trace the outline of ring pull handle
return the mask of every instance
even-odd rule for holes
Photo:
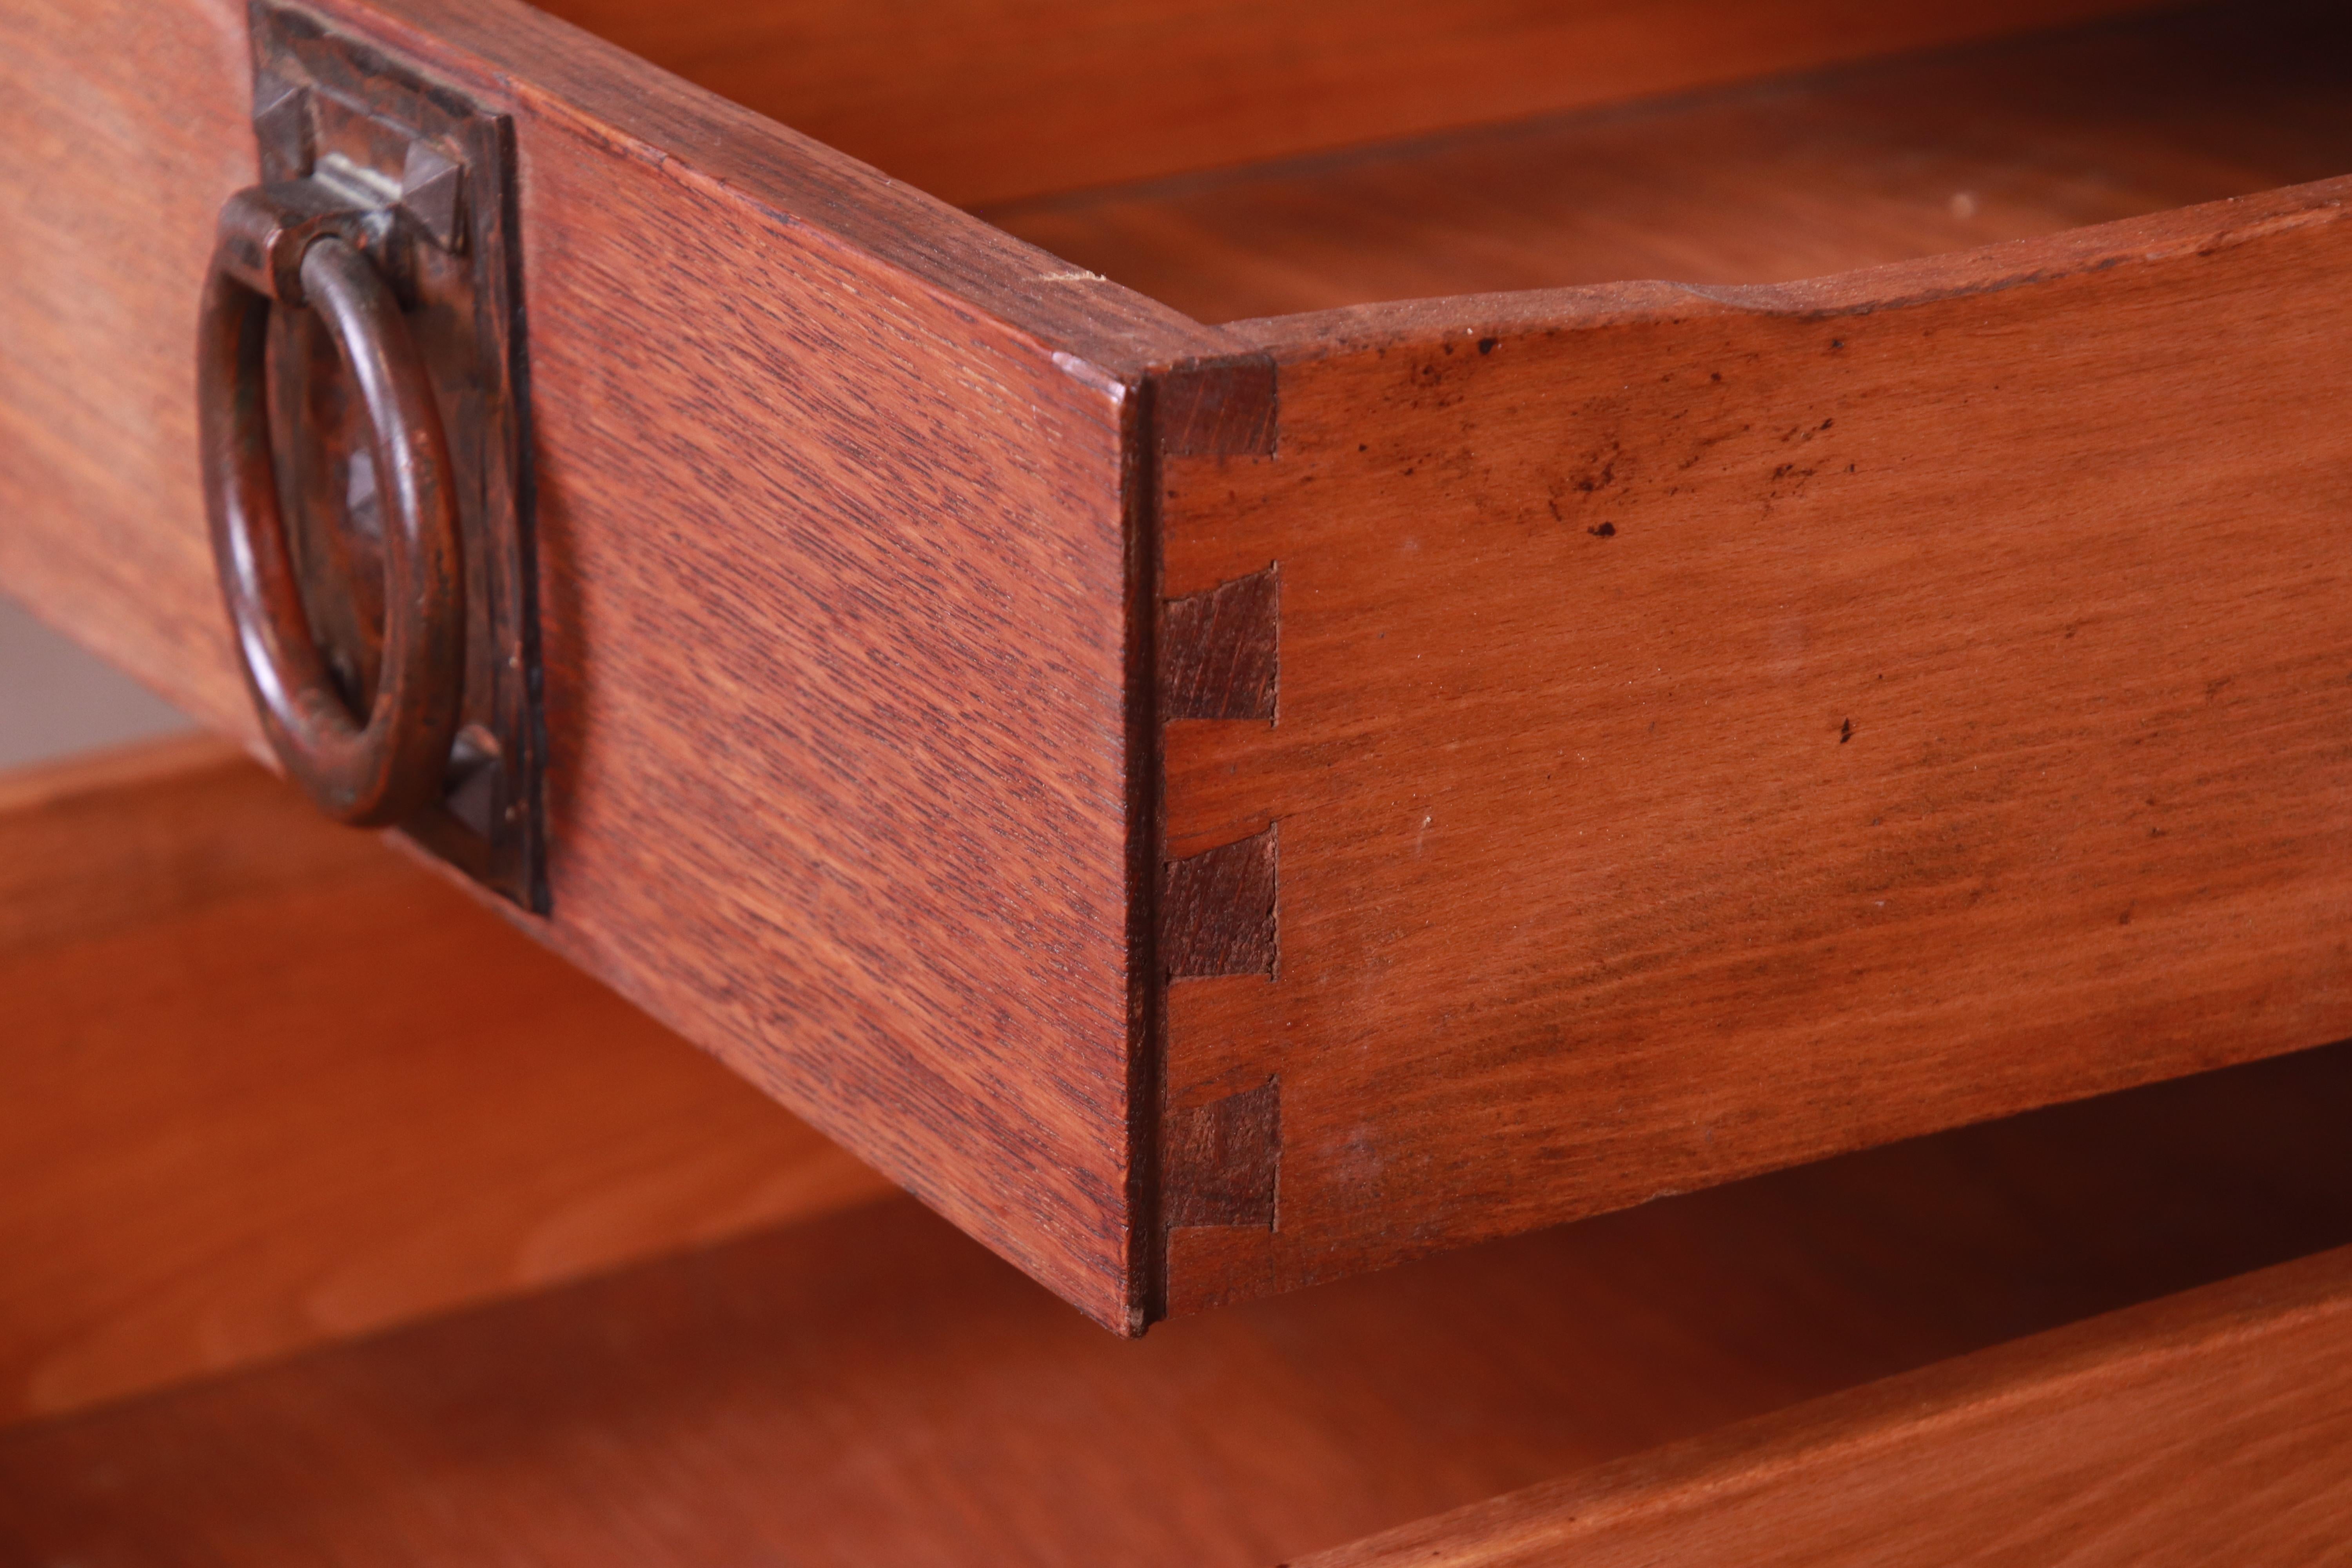
[[[432,387],[393,290],[368,255],[367,216],[310,180],[244,190],[225,206],[205,293],[199,333],[198,387],[203,472],[215,564],[247,679],[275,755],[326,816],[359,826],[401,823],[439,798],[462,710],[466,626],[464,566],[450,450]],[[355,714],[331,678],[303,606],[278,486],[269,425],[267,365],[271,312],[278,307],[316,310],[364,407],[383,521],[384,603],[381,669],[364,717]]]

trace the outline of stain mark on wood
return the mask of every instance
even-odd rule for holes
[[[1167,1224],[1173,1226],[1275,1227],[1276,1190],[1281,1152],[1279,1079],[1272,1077],[1261,1086],[1194,1107],[1171,1108],[1167,1120],[1165,1182]]]
[[[1161,902],[1163,956],[1169,979],[1274,973],[1276,955],[1276,900],[1278,877],[1277,825],[1271,824],[1259,834],[1166,864]]]
[[[1271,456],[1276,450],[1277,403],[1276,363],[1268,353],[1187,363],[1160,375],[1155,395],[1160,451],[1164,455],[1181,457]]]
[[[1163,602],[1161,606],[1160,702],[1162,719],[1255,720],[1271,723],[1276,718],[1278,664],[1279,583],[1278,563],[1202,593]]]

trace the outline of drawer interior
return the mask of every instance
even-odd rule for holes
[[[2337,1154],[2352,1097],[2352,1049],[2336,1047],[2027,1115],[1688,1196],[1160,1329],[1140,1344],[1117,1342],[907,1200],[894,1200],[110,1408],[0,1432],[0,1553],[16,1562],[704,1562],[1267,1563],[1887,1374],[2352,1239],[2352,1175]]]
[[[1024,191],[1045,176],[953,166],[888,124],[843,112],[839,97],[887,69],[846,21],[803,5],[717,7],[688,23],[631,0],[549,0],[550,8],[981,214],[1067,260],[1213,322],[1395,299],[1660,278],[1701,284],[1769,283],[1962,249],[2333,176],[2352,168],[2352,105],[2341,65],[2352,29],[2340,9],[2294,0],[2083,19],[2087,6],[1982,7],[1972,26],[2013,36],[1884,54],[1936,38],[1823,27],[1798,4],[1679,5],[1595,19],[1587,51],[1619,62],[1610,80],[1555,86],[1564,111],[1531,115],[1507,92],[1455,107],[1456,124],[1418,135],[1381,138],[1379,129],[1414,126],[1412,102],[1392,103],[1347,148],[1318,147],[1311,127],[1288,134],[1307,154],[1234,160],[1224,139],[1270,111],[1255,92],[1314,100],[1361,63],[1339,45],[1298,46],[1256,90],[1249,66],[1227,61],[1234,100],[1197,104],[1196,119],[1159,127],[1173,175]],[[1141,84],[1156,74],[1169,5],[1118,5],[1006,73],[1051,73],[1059,51],[1098,50],[1103,69]],[[1058,81],[1028,108],[1063,138],[1116,142],[1154,100],[1151,87],[1100,104],[1084,123]],[[1443,44],[1503,80],[1540,41],[1466,23]],[[980,149],[998,145],[995,122],[1023,110],[949,95],[933,106]],[[955,5],[938,2],[874,14],[950,34],[966,20]],[[1396,86],[1366,73],[1353,90],[1398,97]],[[1307,26],[1307,6],[1267,7]],[[1859,63],[1837,58],[1840,48],[1882,52]],[[785,61],[779,38],[806,46]],[[1222,13],[1201,26],[1241,26]]]
[[[1212,321],[1410,298],[1659,278],[1713,286],[1792,280],[2045,234],[2332,176],[2352,169],[2352,99],[2343,71],[2352,17],[2294,4],[2172,12],[1635,106],[1122,190],[1097,191],[988,210],[997,224],[1066,258]]]

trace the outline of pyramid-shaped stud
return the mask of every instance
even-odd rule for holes
[[[310,174],[313,160],[307,88],[266,71],[257,73],[254,85],[254,124],[265,180],[302,178]]]
[[[411,142],[406,153],[402,182],[401,207],[415,220],[435,245],[446,251],[457,252],[464,248],[463,166],[425,142]]]

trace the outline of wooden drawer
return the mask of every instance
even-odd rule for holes
[[[1328,5],[981,10],[561,4],[610,42],[509,0],[320,0],[300,12],[512,117],[548,742],[549,913],[511,916],[1103,1323],[1120,1329],[1896,1138],[2349,1036],[2351,588],[2334,542],[2347,509],[2343,267],[2352,104],[2333,70],[2340,25],[2315,6],[2179,12],[1985,44],[2132,7],[2081,2],[1917,7],[1869,19],[1807,0],[1689,0],[1667,8],[1401,5],[1376,29]],[[231,0],[34,0],[6,16],[5,325],[0,351],[0,585],[226,733],[257,737],[205,547],[189,355],[216,212],[255,174],[247,7]],[[1693,96],[1475,134],[1461,127],[1677,92]]]

